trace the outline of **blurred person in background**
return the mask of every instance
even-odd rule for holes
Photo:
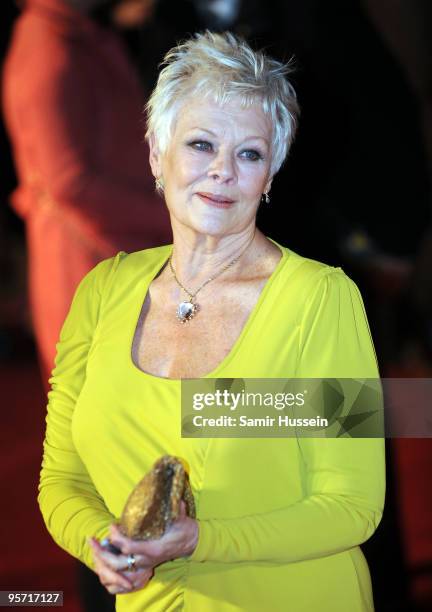
[[[74,292],[81,278],[101,260],[123,249],[129,251],[159,245],[170,240],[168,216],[156,194],[148,163],[148,149],[142,138],[141,111],[145,100],[138,78],[118,35],[97,22],[95,15],[113,4],[98,0],[26,0],[20,3],[22,14],[16,21],[3,71],[3,104],[6,123],[11,141],[19,184],[11,199],[12,208],[25,221],[28,252],[29,295],[33,326],[45,386],[54,363],[55,345]],[[146,19],[146,11],[134,17]]]

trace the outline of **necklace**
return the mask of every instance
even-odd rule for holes
[[[177,317],[181,323],[185,323],[191,320],[200,309],[200,305],[195,300],[196,296],[200,290],[213,280],[219,276],[230,267],[234,265],[242,256],[248,248],[254,239],[255,232],[251,240],[240,254],[235,258],[226,264],[223,268],[203,282],[194,293],[190,292],[178,279],[172,263],[172,254],[169,258],[169,267],[176,282],[185,293],[189,296],[189,300],[180,302],[177,307],[176,313]]]

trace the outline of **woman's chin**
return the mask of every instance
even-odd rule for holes
[[[228,215],[223,216],[216,214],[197,214],[195,213],[186,220],[181,220],[182,225],[185,225],[197,233],[217,236],[229,234],[235,231],[235,219],[229,219]]]
[[[190,228],[198,234],[203,234],[213,236],[223,236],[228,234],[232,232],[232,228],[227,227],[226,225],[211,223],[201,223],[199,224],[195,223],[191,225],[190,224]]]

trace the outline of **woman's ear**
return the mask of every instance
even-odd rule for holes
[[[149,160],[152,172],[155,179],[160,178],[162,173],[162,169],[161,156],[158,144],[155,137],[154,133],[151,133],[149,140],[149,147],[150,151]]]

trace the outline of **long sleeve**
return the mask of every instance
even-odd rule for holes
[[[48,408],[42,467],[40,477],[38,502],[47,528],[57,544],[92,568],[91,552],[86,542],[87,536],[104,537],[108,531],[108,526],[115,520],[106,507],[103,500],[96,490],[88,473],[75,448],[72,433],[73,411],[85,381],[87,358],[97,324],[103,289],[115,270],[123,254],[120,252],[117,256],[103,261],[90,271],[81,282],[76,292],[68,315],[61,331],[54,368],[50,382],[52,388],[48,395]]]
[[[303,438],[297,440],[304,468],[304,497],[295,504],[269,512],[232,519],[203,520],[199,522],[199,542],[190,560],[223,562],[260,561],[287,563],[322,557],[343,551],[360,544],[369,538],[378,526],[383,512],[385,484],[384,439],[325,439]],[[378,378],[378,373],[375,354],[361,296],[355,284],[339,269],[326,268],[315,275],[299,319],[300,340],[297,378]]]

